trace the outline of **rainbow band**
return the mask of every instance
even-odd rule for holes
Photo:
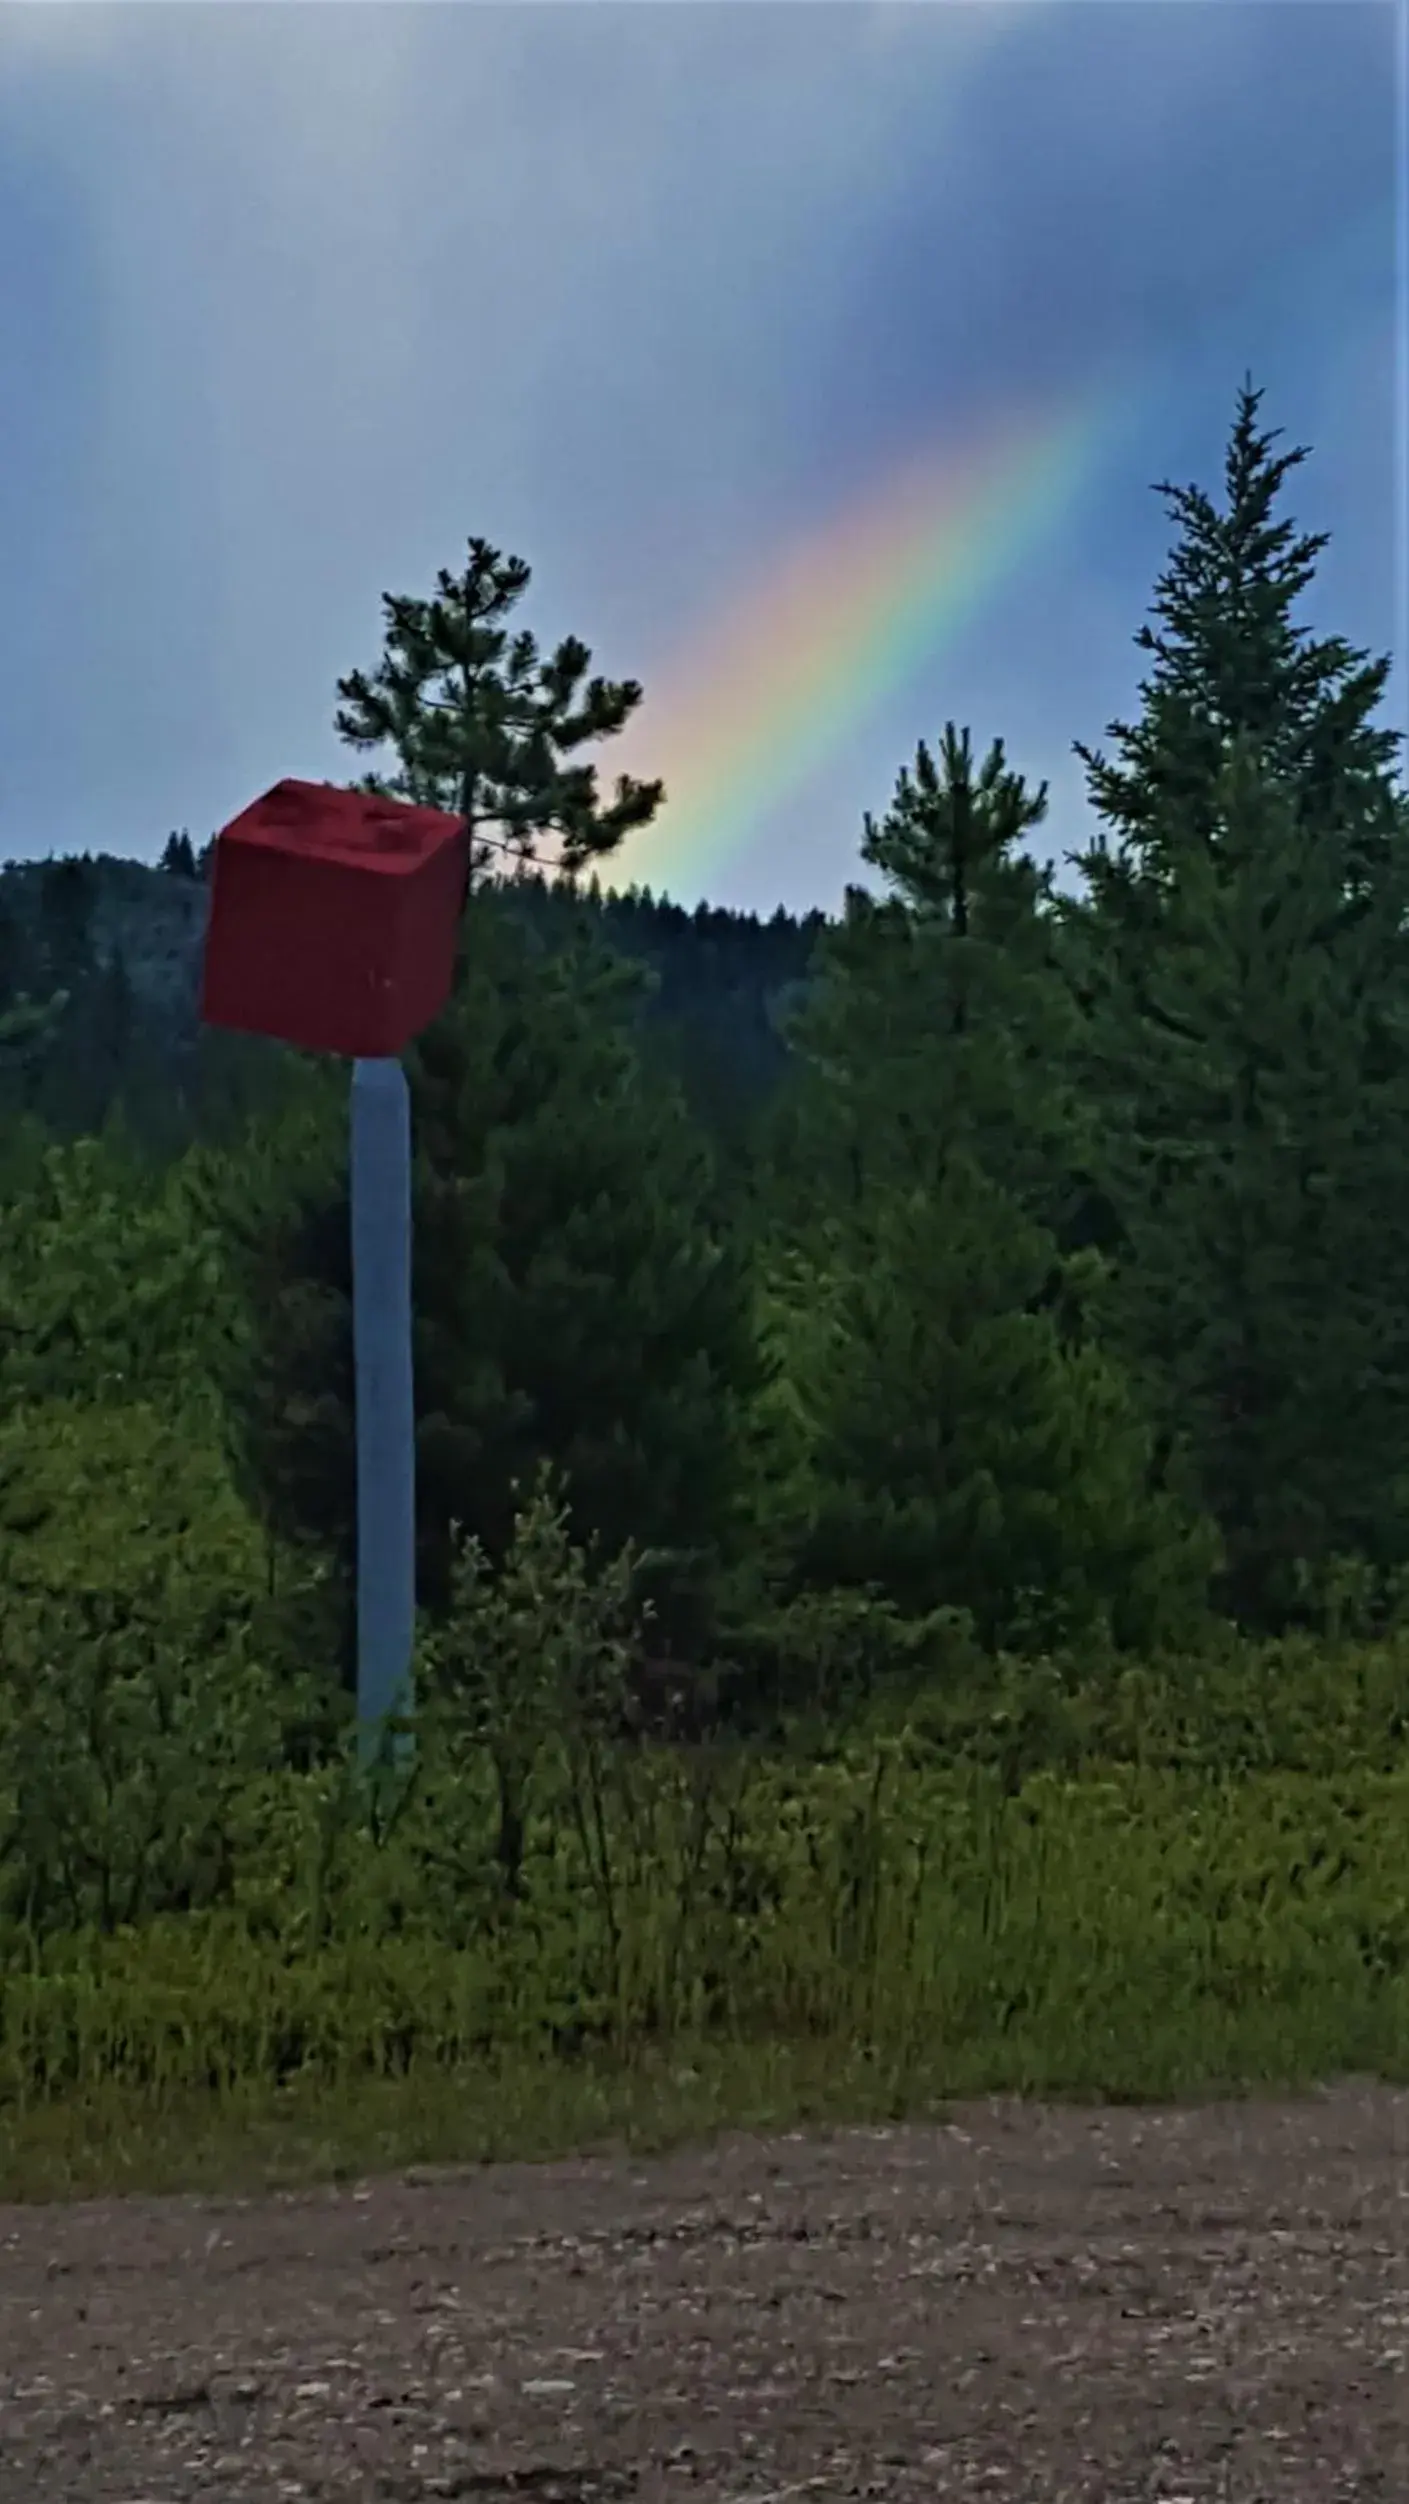
[[[616,883],[699,889],[747,845],[771,811],[830,758],[876,708],[936,653],[1068,513],[1129,413],[1108,389],[1036,421],[996,421],[965,452],[931,452],[893,474],[779,562],[752,596],[710,629],[658,693],[648,685],[632,732],[628,771],[664,777],[667,795],[658,820],[627,846]]]

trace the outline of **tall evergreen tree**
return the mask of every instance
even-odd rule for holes
[[[706,1628],[712,1585],[740,1542],[740,1411],[753,1383],[754,1349],[746,1280],[715,1219],[712,1161],[670,1082],[644,1067],[631,1031],[635,978],[588,943],[550,953],[495,889],[473,892],[462,924],[459,971],[451,1004],[407,1053],[415,1136],[413,1198],[419,1591],[433,1613],[449,1596],[450,1524],[457,1519],[498,1560],[540,1461],[554,1462],[566,1479],[576,1535],[660,1551],[653,1591],[665,1633],[686,1650]],[[247,1477],[278,1530],[324,1547],[349,1574],[355,1533],[348,1203],[340,1121],[305,1129],[304,1186],[275,1221],[236,1165],[226,1195],[227,1221],[242,1250],[255,1332],[245,1361],[232,1372],[232,1406]]]
[[[192,879],[197,875],[196,862],[189,832],[184,829],[169,835],[160,858],[159,867],[163,873]]]
[[[1060,1199],[1081,1111],[1071,1078],[1070,1047],[1075,1031],[1069,995],[1058,969],[1050,876],[1021,846],[1046,818],[1046,786],[1030,792],[996,740],[976,772],[969,732],[945,728],[938,763],[922,741],[913,770],[901,769],[892,806],[882,822],[865,817],[861,859],[885,882],[882,895],[851,886],[840,926],[824,936],[813,959],[813,979],[789,1033],[808,1061],[826,1075],[825,1112],[802,1134],[801,1151],[810,1172],[825,1158],[852,1205],[863,1206],[873,1185],[929,1182],[958,1145],[1044,1219]]]
[[[1154,597],[1156,624],[1142,623],[1135,642],[1155,663],[1141,687],[1142,719],[1108,726],[1120,764],[1078,742],[1096,815],[1117,840],[1100,839],[1077,863],[1112,902],[1126,880],[1156,891],[1171,871],[1166,846],[1198,836],[1216,846],[1221,829],[1217,784],[1234,740],[1241,736],[1261,766],[1289,791],[1299,824],[1323,826],[1343,855],[1348,893],[1397,860],[1399,820],[1391,778],[1401,736],[1373,720],[1393,664],[1356,651],[1340,637],[1314,637],[1293,615],[1330,534],[1300,534],[1292,518],[1274,516],[1286,479],[1309,457],[1307,446],[1275,454],[1281,431],[1263,432],[1256,422],[1263,395],[1246,380],[1239,394],[1225,465],[1225,510],[1198,487],[1157,487],[1181,533]]]
[[[1372,721],[1390,666],[1304,630],[1293,613],[1325,542],[1274,516],[1278,495],[1303,451],[1278,456],[1256,421],[1260,395],[1244,386],[1231,436],[1223,513],[1200,490],[1162,488],[1183,529],[1139,644],[1155,656],[1137,725],[1112,724],[1120,764],[1080,748],[1103,833],[1078,859],[1089,895],[1068,917],[1069,959],[1086,1012],[1095,1169],[1118,1250],[1118,1342],[1143,1376],[1170,1445],[1182,1444],[1227,1543],[1226,1604],[1249,1623],[1284,1621],[1305,1575],[1352,1551],[1388,1570],[1409,1555],[1403,1472],[1409,1416],[1409,986],[1409,818],[1391,772],[1397,737]]]
[[[797,1167],[772,1271],[772,1335],[808,1458],[793,1489],[795,1568],[805,1580],[874,1585],[906,1609],[965,1606],[990,1642],[1071,1635],[1104,1621],[1119,1637],[1149,1639],[1197,1599],[1207,1546],[1150,1480],[1150,1435],[1123,1381],[1093,1341],[1088,1310],[1099,1288],[1099,1264],[1063,1258],[1052,1227],[1074,1157],[1078,1115],[1067,1066],[1074,1016],[1055,958],[1048,878],[1018,846],[1045,814],[1045,791],[1029,793],[996,742],[976,776],[969,740],[948,728],[938,766],[923,745],[882,826],[867,819],[862,855],[887,881],[881,899],[852,889],[841,928],[821,942],[814,988],[793,1029],[805,1073],[798,1088]]]
[[[738,1418],[754,1357],[746,1284],[716,1222],[712,1160],[672,1087],[643,1067],[634,1036],[639,983],[579,935],[546,949],[508,887],[479,884],[492,844],[478,839],[448,1008],[407,1053],[415,1138],[414,1256],[419,1592],[433,1611],[449,1597],[450,1523],[457,1521],[499,1557],[537,1464],[549,1459],[565,1474],[578,1533],[662,1551],[656,1594],[667,1628],[686,1643],[708,1613],[705,1595],[735,1535]],[[571,637],[549,659],[505,621],[530,581],[528,566],[472,539],[463,575],[440,574],[434,600],[386,597],[386,649],[377,670],[341,679],[337,729],[354,748],[391,748],[395,766],[362,786],[461,814],[527,873],[549,839],[566,874],[605,854],[655,813],[662,786],[619,778],[610,804],[576,751],[619,730],[641,698],[635,682],[584,681],[590,654]],[[281,1222],[256,1202],[244,1221],[230,1211],[259,1318],[249,1363],[232,1377],[232,1407],[247,1474],[271,1516],[351,1564],[354,1512],[347,1176],[340,1138],[324,1134],[308,1190]]]
[[[639,684],[586,678],[591,653],[578,639],[566,638],[546,660],[530,632],[511,634],[506,620],[532,579],[529,565],[472,537],[465,571],[457,577],[442,568],[433,600],[386,595],[384,656],[371,675],[356,670],[338,682],[337,728],[346,742],[362,750],[393,749],[397,766],[389,776],[369,775],[361,787],[463,815],[473,830],[491,824],[499,831],[490,841],[522,863],[534,860],[545,836],[558,838],[557,866],[570,873],[615,849],[626,834],[652,820],[664,787],[619,776],[611,803],[599,799],[595,765],[571,761],[580,748],[620,730],[641,699]],[[478,868],[489,858],[483,839],[473,857]]]

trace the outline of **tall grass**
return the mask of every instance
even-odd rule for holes
[[[162,1916],[137,1931],[11,1940],[0,1988],[0,2097],[15,2106],[110,2086],[160,2096],[205,2089],[275,2092],[297,2078],[334,2091],[354,2079],[597,2052],[625,2061],[653,2046],[786,2043],[866,2050],[894,2073],[962,2086],[1133,2094],[1366,2067],[1397,2072],[1409,2046],[1409,1775],[1205,1777],[1116,1765],[1072,1779],[1038,1773],[1010,1797],[990,1774],[939,1768],[901,1739],[817,1767],[738,1759],[711,1766],[626,1748],[588,1772],[561,1756],[527,1818],[521,1888],[512,1903],[495,1902],[489,1820],[478,1879],[459,1908],[446,1889],[434,1793],[381,1845],[365,1834],[343,1853],[333,1891],[292,1818],[284,1884],[200,1913]]]
[[[214,2116],[248,2149],[297,2109],[301,2166],[564,2143],[650,2106],[652,2130],[807,2111],[898,2110],[985,2088],[1128,2097],[1409,2068],[1409,1644],[1211,1647],[1199,1660],[1147,1665],[965,1662],[950,1630],[927,1666],[906,1636],[906,1676],[843,1735],[832,1716],[795,1739],[674,1748],[627,1737],[621,1709],[630,1653],[630,1559],[593,1571],[544,1495],[497,1576],[467,1547],[448,1623],[421,1646],[416,1765],[368,1784],[350,1747],[312,1746],[309,1700],[267,1662],[258,1620],[186,1630],[157,1591],[123,1604],[17,1593],[0,1626],[0,2185],[17,2190],[183,2175]]]

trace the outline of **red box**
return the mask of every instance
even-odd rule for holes
[[[303,1049],[366,1058],[394,1056],[436,1016],[448,996],[469,865],[468,829],[461,817],[322,784],[285,779],[221,829],[216,845],[204,963],[202,1017],[211,1024],[271,1036]]]

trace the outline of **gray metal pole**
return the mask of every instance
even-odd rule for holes
[[[359,1748],[364,1764],[376,1755],[385,1716],[410,1709],[415,1612],[415,1465],[411,1317],[411,1170],[409,1089],[399,1059],[357,1059],[351,1085],[350,1173],[357,1467],[357,1600]]]

